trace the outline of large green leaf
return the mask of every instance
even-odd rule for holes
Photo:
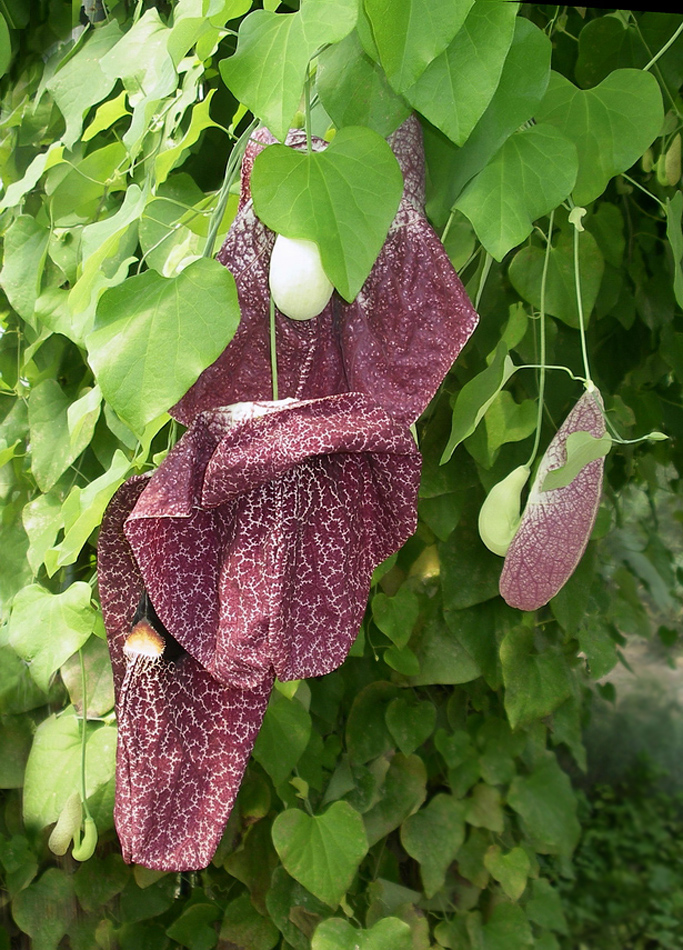
[[[546,312],[558,318],[571,327],[578,328],[579,320],[575,282],[573,235],[569,229],[562,229],[549,253],[545,293],[545,304]],[[583,315],[585,324],[589,319],[597,299],[604,271],[604,260],[595,238],[585,229],[579,236],[579,250],[578,257]],[[540,309],[542,280],[546,251],[538,246],[526,246],[519,250],[511,262],[508,273],[512,284],[522,297]]]
[[[630,168],[649,146],[660,132],[664,116],[661,93],[657,81],[650,73],[632,69],[621,69],[613,72],[597,86],[588,90],[580,90],[561,74],[553,72],[546,94],[536,113],[537,121],[553,125],[575,144],[579,160],[578,175],[572,192],[574,201],[579,205],[586,205],[602,194],[611,178]]]
[[[461,28],[475,0],[405,0],[397,4],[390,0],[365,0],[364,8],[371,25],[373,38],[376,45],[382,66],[391,85],[400,93],[406,92],[419,78],[432,61],[444,51]]]
[[[73,792],[80,792],[81,780],[81,721],[68,709],[59,716],[53,715],[40,724],[36,732],[26,769],[24,792],[24,820],[29,828],[41,829],[57,819],[66,801]],[[86,752],[86,794],[89,798],[101,786],[106,784],[113,776],[115,767],[116,728],[110,725],[100,726],[88,724]]]
[[[533,222],[559,205],[570,193],[576,180],[578,162],[575,147],[569,138],[548,124],[539,124],[510,136],[488,165],[468,184],[456,202],[456,207],[468,217],[485,249],[497,260],[501,260],[509,250],[522,242],[532,232]]]
[[[486,165],[508,137],[533,115],[546,90],[550,73],[551,44],[547,36],[528,19],[519,16],[515,22],[515,30],[511,46],[505,61],[499,84],[486,110],[460,149],[449,148],[441,160],[430,166],[431,183],[437,188],[446,207],[451,207],[467,182]]]
[[[66,871],[51,867],[39,879],[17,894],[12,903],[12,914],[15,921],[22,931],[30,936],[32,950],[56,950],[77,910],[72,876]]]
[[[106,54],[121,39],[121,30],[116,19],[112,18],[110,22],[92,31],[78,51],[72,55],[47,83],[47,88],[65,119],[66,127],[61,139],[67,147],[71,148],[80,136],[84,115],[91,106],[100,102],[109,94],[115,82],[115,77],[106,74],[102,68],[102,61]]]
[[[82,716],[83,688],[83,679],[81,665],[82,658],[87,694],[87,711],[89,719],[101,717],[114,707],[114,686],[110,659],[106,643],[98,637],[94,636],[89,638],[82,649],[82,656],[72,655],[60,669],[60,674],[69,694],[71,702],[78,713]]]
[[[175,91],[177,80],[175,66],[167,48],[168,40],[171,32],[161,19],[157,10],[152,8],[146,10],[114,47],[103,56],[99,65],[103,73],[112,83],[119,78],[124,87],[136,101],[143,98],[160,99]]]
[[[576,802],[568,776],[561,769],[553,755],[542,762],[534,772],[527,776],[517,776],[511,784],[508,796],[508,804],[520,816],[536,850],[541,853],[559,854],[569,856],[576,845],[580,834],[580,827],[576,817]]]
[[[273,841],[286,870],[314,895],[335,909],[351,884],[359,864],[367,852],[368,846],[362,817],[345,801],[336,801],[321,816],[309,816],[302,811],[291,809],[279,814],[273,825]]]
[[[319,57],[316,75],[316,87],[323,106],[338,128],[355,125],[366,126],[383,136],[389,136],[411,112],[410,106],[391,89],[381,68],[364,52],[356,30],[339,43],[329,47]]]
[[[264,10],[254,11],[241,23],[236,54],[219,64],[221,76],[236,98],[262,119],[280,141],[285,139],[293,116],[299,106],[304,81],[309,61],[316,51],[324,45],[341,41],[356,25],[358,0],[305,0],[299,12],[291,14],[278,14]]]
[[[136,433],[141,434],[147,424],[175,403],[196,380],[201,372],[217,358],[233,337],[239,321],[239,307],[234,279],[228,270],[216,261],[201,259],[191,264],[176,277],[167,279],[150,270],[104,293],[98,306],[95,329],[86,339],[90,361],[105,397],[119,415]]]
[[[461,442],[473,433],[484,416],[515,370],[514,365],[508,354],[508,349],[504,342],[499,341],[490,363],[482,372],[467,382],[452,400],[453,412],[451,434],[442,455],[441,464],[445,464]]]
[[[500,646],[500,653],[505,689],[505,706],[512,728],[547,715],[564,702],[572,693],[571,669],[563,655],[549,648],[539,654],[533,651],[533,631],[528,627],[519,625],[508,632]]]
[[[371,928],[359,930],[343,919],[333,918],[322,922],[316,929],[311,942],[311,950],[411,950],[414,946],[410,926],[402,920],[395,917],[385,917],[374,924]]]
[[[74,403],[70,403],[56,379],[47,379],[31,390],[28,404],[29,422],[31,434],[31,468],[40,489],[49,491],[61,475],[90,443],[99,414],[99,391],[91,390]],[[71,432],[69,428],[70,413],[74,423]]]
[[[307,154],[278,144],[267,148],[256,159],[250,180],[255,212],[267,227],[290,238],[301,238],[313,241],[318,245],[324,270],[341,295],[349,302],[354,299],[368,275],[381,249],[399,204],[402,192],[402,175],[396,158],[385,140],[370,129],[347,127],[339,132],[324,152]]]
[[[311,719],[309,714],[301,703],[296,699],[287,699],[276,690],[273,693],[265,715],[263,725],[257,738],[253,753],[255,759],[261,764],[271,777],[276,787],[286,780],[299,760],[307,745],[311,734]]]
[[[465,837],[465,804],[446,794],[438,794],[422,809],[405,820],[401,828],[401,842],[408,853],[420,863],[420,869],[425,895],[430,899],[443,886],[448,868],[455,859]]]
[[[672,198],[667,200],[666,210],[667,226],[667,236],[673,253],[674,273],[673,283],[676,300],[679,306],[683,309],[683,234],[681,224],[681,220],[683,213],[683,194],[679,190]]]
[[[15,597],[10,618],[9,639],[13,648],[29,665],[32,676],[41,689],[47,692],[52,674],[74,653],[85,643],[94,628],[95,612],[91,604],[91,590],[89,584],[80,581],[73,584],[60,594],[52,594],[39,585],[35,584],[22,589]]]
[[[403,585],[392,598],[381,592],[372,599],[372,613],[374,622],[383,633],[400,649],[406,646],[409,640],[420,610],[420,605],[417,596]]]
[[[499,83],[505,59],[512,42],[518,5],[513,2],[504,3],[476,0],[463,25],[446,50],[433,60],[414,85],[405,91],[405,96],[412,105],[458,146],[464,143],[487,108]]]
[[[364,815],[365,826],[369,845],[372,846],[400,825],[407,818],[419,809],[426,796],[427,773],[423,760],[417,755],[406,756],[398,752],[393,757],[385,776],[381,799]]]
[[[50,231],[29,215],[19,215],[11,225],[4,236],[3,251],[3,266],[0,275],[0,283],[12,306],[20,316],[32,325],[36,326],[34,314],[35,304],[39,295],[41,282],[46,259]]]

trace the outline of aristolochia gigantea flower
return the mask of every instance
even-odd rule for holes
[[[520,524],[507,552],[500,580],[500,593],[510,606],[527,611],[534,610],[548,603],[559,591],[575,570],[585,550],[596,519],[602,488],[604,458],[595,459],[584,466],[569,484],[560,488],[543,490],[542,486],[548,473],[561,467],[566,461],[566,442],[572,433],[585,431],[596,439],[606,435],[600,392],[594,388],[583,394],[553,438],[539,466]]]
[[[265,711],[275,675],[284,681],[328,673],[342,662],[362,623],[373,568],[401,546],[414,530],[421,459],[408,427],[424,409],[476,325],[477,315],[423,211],[423,161],[419,123],[411,118],[390,139],[405,175],[404,197],[384,247],[355,303],[346,304],[335,294],[319,316],[300,322],[277,315],[276,340],[281,400],[271,403],[268,270],[274,236],[254,217],[249,196],[249,174],[257,152],[272,138],[263,130],[243,161],[241,206],[219,258],[235,275],[243,317],[231,344],[171,412],[190,428],[152,477],[132,478],[119,489],[105,514],[99,540],[99,587],[115,677],[119,734],[115,820],[125,860],[164,870],[198,869],[209,864],[228,817]]]

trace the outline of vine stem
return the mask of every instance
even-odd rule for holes
[[[277,360],[276,337],[275,308],[273,297],[271,293],[270,300],[270,353],[273,401],[278,401],[278,377]]]
[[[310,62],[306,70],[306,76],[304,84],[305,116],[306,145],[308,155],[312,153],[311,113],[311,87]]]
[[[478,311],[483,292],[492,264],[493,257],[487,253],[485,258],[481,276],[474,305],[474,309]]]
[[[683,31],[683,23],[681,23],[669,40],[664,44],[647,65],[643,67],[643,71],[648,71],[672,45]]]
[[[573,249],[574,251],[574,268],[575,288],[576,292],[582,355],[584,370],[586,381],[586,387],[589,391],[593,389],[594,385],[591,376],[587,350],[585,320],[583,310],[581,291],[580,265],[579,260],[579,227],[574,223]]]
[[[546,376],[546,339],[545,306],[546,289],[552,238],[554,216],[555,210],[550,213],[548,229],[546,237],[546,247],[542,274],[540,308],[539,318],[540,324],[540,360],[539,383],[536,430],[534,442],[531,454],[526,467],[531,468],[539,449],[544,405],[544,396]]]
[[[80,666],[82,690],[82,711],[81,734],[81,798],[86,818],[91,818],[86,799],[86,747],[87,735],[86,731],[87,721],[87,682],[83,652],[82,648],[78,650]]]
[[[226,167],[224,179],[219,193],[218,200],[210,221],[208,233],[202,256],[206,258],[213,258],[215,241],[224,214],[232,185],[236,179],[244,152],[251,136],[259,124],[259,119],[254,119],[250,125],[240,137],[230,154]]]

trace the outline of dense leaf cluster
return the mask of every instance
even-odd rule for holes
[[[586,766],[581,732],[594,683],[612,670],[628,637],[649,637],[658,629],[675,646],[683,567],[676,530],[683,461],[683,252],[681,170],[683,43],[681,16],[471,0],[304,0],[304,4],[218,0],[102,4],[5,0],[1,32],[0,196],[0,507],[2,521],[0,667],[0,871],[4,885],[0,946],[163,948],[478,950],[566,947],[600,920],[563,911],[573,874],[585,891],[612,861],[585,841],[571,870],[583,817],[564,765]],[[332,144],[323,155],[266,150],[253,198],[267,224],[315,240],[339,293],[352,298],[369,272],[397,201],[385,138],[413,111],[423,124],[427,171],[427,213],[477,304],[482,323],[416,428],[424,460],[417,534],[376,573],[366,620],[344,667],[322,678],[277,686],[222,843],[207,871],[182,877],[123,865],[111,820],[116,733],[111,673],[97,597],[95,551],[101,515],[121,482],[160,463],[180,434],[166,412],[228,344],[240,320],[234,280],[212,257],[236,212],[236,171],[252,118],[280,137],[302,121]],[[572,578],[547,607],[522,615],[497,595],[502,560],[484,547],[477,532],[477,514],[490,488],[528,459],[536,431],[541,308],[546,312],[546,359],[548,371],[540,445],[545,446],[583,390],[581,315],[587,321],[586,350],[613,435],[602,504],[589,549]],[[49,831],[74,793],[84,796],[101,836],[95,856],[82,864],[48,850]],[[647,931],[652,946],[675,946],[665,919]],[[654,898],[655,881],[644,895],[656,912],[677,919],[681,909]],[[670,854],[658,879],[662,887],[681,873]],[[668,440],[628,443],[655,430]],[[357,254],[340,235],[363,235]],[[610,848],[622,847],[608,825],[603,835]]]

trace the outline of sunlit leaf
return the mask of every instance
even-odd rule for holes
[[[121,38],[121,29],[116,19],[112,18],[110,22],[93,31],[81,47],[56,73],[47,84],[47,88],[65,119],[67,125],[61,140],[70,149],[77,140],[81,133],[84,116],[90,107],[102,101],[110,93],[116,78],[106,74],[102,68],[102,61],[106,54]]]
[[[81,722],[69,709],[59,716],[52,715],[41,723],[36,732],[26,770],[24,792],[24,819],[28,828],[42,829],[57,819],[68,797],[74,792],[80,792],[81,780]],[[94,725],[89,722],[87,733],[86,762],[86,793],[89,798],[100,786],[108,782],[114,774],[116,737],[116,728],[110,725]]]
[[[316,77],[316,87],[323,106],[338,128],[356,125],[366,126],[383,136],[388,136],[411,114],[410,106],[391,89],[381,69],[364,51],[355,30],[339,43],[329,47],[319,56]]]
[[[317,927],[311,942],[311,950],[412,950],[414,945],[409,924],[395,917],[384,917],[368,929],[359,930],[343,919],[331,918],[323,922]]]
[[[629,169],[659,134],[664,116],[660,87],[652,74],[641,70],[624,69],[614,71],[593,89],[581,90],[559,73],[553,71],[547,92],[536,114],[537,121],[554,126],[576,145],[579,160],[578,175],[572,193],[575,204],[586,205],[602,194],[611,178]]]
[[[463,144],[489,105],[500,80],[505,59],[512,42],[517,11],[517,3],[499,3],[488,0],[477,0],[471,9],[464,24],[446,50],[433,60],[414,85],[404,91],[409,102],[457,145]],[[393,25],[393,19],[386,22]]]
[[[310,816],[299,810],[291,809],[279,814],[273,825],[273,841],[286,870],[317,897],[336,908],[351,884],[355,873],[368,848],[363,822],[359,814],[345,801],[334,802],[321,816]]]
[[[356,24],[358,0],[306,0],[299,12],[284,14],[260,10],[252,12],[240,25],[237,50],[231,58],[220,62],[219,67],[222,78],[238,100],[248,106],[255,115],[259,116],[280,141],[284,141],[294,114],[299,106],[305,76],[309,61],[315,52],[324,45],[342,40]]]
[[[471,221],[482,244],[496,260],[501,260],[509,250],[519,244],[531,233],[534,221],[548,213],[569,195],[575,183],[578,166],[575,147],[569,138],[548,124],[537,124],[531,128],[511,135],[488,165],[467,185],[455,204]]]
[[[34,311],[36,301],[39,295],[42,275],[46,259],[50,232],[30,215],[20,215],[15,220],[4,235],[3,258],[3,266],[0,275],[0,283],[14,309],[33,326],[36,326]]]
[[[446,49],[453,38],[461,28],[475,0],[407,0],[397,5],[388,0],[365,0],[365,11],[370,23],[382,66],[390,83],[399,93],[403,93],[418,80],[429,64]]]
[[[91,603],[91,590],[89,585],[83,582],[76,582],[60,594],[52,594],[36,583],[21,590],[14,599],[10,620],[9,639],[14,649],[29,665],[31,674],[40,688],[47,692],[52,674],[75,652],[85,643],[93,629],[95,613]]]
[[[86,339],[90,360],[104,395],[116,411],[136,432],[141,433],[147,423],[165,411],[178,400],[206,367],[216,359],[231,340],[239,322],[239,309],[234,279],[227,269],[214,260],[202,259],[191,264],[174,278],[166,279],[150,270],[108,291],[99,302],[94,330]]]

